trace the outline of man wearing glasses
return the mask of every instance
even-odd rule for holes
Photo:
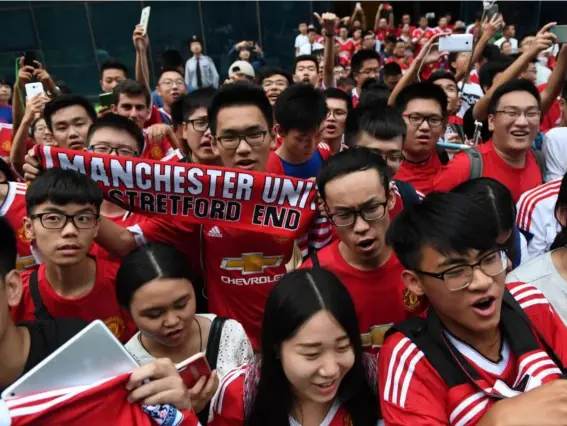
[[[421,312],[423,303],[417,296],[407,291],[401,279],[403,268],[392,249],[386,242],[386,232],[390,224],[390,213],[396,202],[395,192],[390,187],[389,171],[386,163],[380,155],[365,147],[355,147],[335,154],[324,165],[317,177],[317,184],[328,216],[339,238],[326,247],[311,255],[302,267],[320,266],[330,270],[338,276],[351,294],[356,308],[363,345],[366,351],[377,352],[382,344],[385,333],[392,324],[402,321]]]
[[[162,108],[159,108],[160,115],[163,123],[170,125],[172,124],[172,119],[171,117],[173,104],[187,92],[187,88],[183,76],[180,71],[174,68],[166,68],[162,70],[157,83],[157,94],[161,96],[164,104]]]
[[[357,106],[364,82],[370,78],[378,79],[380,75],[380,54],[374,50],[360,50],[353,55],[351,62],[351,73],[357,84],[357,86],[353,89],[351,94],[354,108]]]
[[[46,171],[31,183],[26,194],[27,216],[24,220],[25,231],[29,239],[33,240],[43,262],[39,267],[22,272],[23,289],[20,303],[12,309],[12,316],[15,322],[61,318],[77,318],[88,322],[98,319],[103,320],[112,332],[123,342],[128,341],[137,329],[128,313],[120,308],[115,296],[115,276],[119,264],[88,255],[99,227],[100,209],[103,198],[102,191],[91,179],[74,171],[54,168]]]
[[[542,172],[535,154],[531,149],[534,140],[539,129],[541,114],[540,108],[541,104],[538,89],[532,83],[524,79],[518,79],[504,84],[495,91],[488,108],[489,112],[488,119],[489,129],[492,133],[492,139],[475,150],[480,154],[482,167],[480,176],[473,176],[472,158],[465,153],[458,154],[439,174],[435,180],[434,185],[435,190],[449,190],[468,179],[476,177],[490,177],[504,184],[511,192],[515,202],[519,200],[521,194],[542,184]]]
[[[498,218],[490,207],[464,195],[453,193],[433,193],[412,209],[406,210],[400,214],[387,233],[387,242],[391,244],[404,267],[402,279],[409,290],[418,295],[427,297],[430,304],[426,318],[414,318],[395,326],[388,335],[380,353],[378,372],[382,413],[385,423],[391,425],[522,425],[565,424],[566,382],[561,380],[567,357],[567,330],[545,297],[533,286],[523,283],[504,284],[508,261],[505,251],[496,243],[499,236]]]
[[[447,114],[447,97],[443,89],[431,83],[415,83],[404,88],[395,99],[395,107],[402,115],[407,127],[407,133],[403,148],[403,154],[404,160],[395,176],[397,180],[411,183],[420,193],[427,194],[433,190],[433,182],[442,165],[442,160],[437,150],[437,143],[444,133]]]

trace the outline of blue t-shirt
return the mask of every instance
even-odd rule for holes
[[[285,175],[304,179],[308,179],[316,176],[322,165],[323,161],[320,151],[316,150],[313,156],[309,160],[304,163],[298,165],[289,163],[280,157],[283,167]]]
[[[10,105],[4,104],[0,104],[0,123],[3,123],[12,124],[12,106]]]

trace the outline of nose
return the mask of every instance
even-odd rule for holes
[[[322,357],[322,362],[319,368],[318,372],[320,376],[327,378],[332,378],[337,376],[339,372],[339,365],[334,356],[329,354]]]
[[[493,282],[493,278],[483,272],[481,268],[477,266],[477,267],[473,269],[472,279],[471,283],[468,288],[469,290],[473,291],[477,291],[481,292],[489,289]]]
[[[425,119],[420,125],[418,128],[418,129],[426,131],[428,131],[430,130],[430,126],[428,120]]]
[[[133,108],[129,111],[128,116],[128,118],[133,119],[133,120],[137,118],[137,112],[135,108]]]
[[[249,153],[251,152],[251,146],[243,139],[245,138],[241,138],[239,144],[236,149],[236,153],[240,155],[241,156],[245,156]]]
[[[529,124],[529,123],[526,117],[525,113],[521,113],[519,117],[516,119],[515,124],[521,126],[525,126]]]
[[[61,231],[61,236],[67,238],[75,236],[78,234],[78,230],[75,225],[71,219],[67,219],[67,221]]]
[[[179,317],[172,311],[168,311],[165,316],[164,321],[164,326],[168,328],[171,328],[176,326],[180,321]]]
[[[353,231],[358,234],[364,234],[370,227],[368,222],[362,218],[360,214],[358,214],[355,219],[355,221],[353,225]]]

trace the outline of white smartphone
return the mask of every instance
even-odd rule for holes
[[[454,35],[450,35],[444,36],[439,38],[439,51],[444,52],[472,52],[473,46],[473,34],[456,34]]]
[[[144,35],[148,34],[147,33],[148,26],[150,14],[151,7],[147,5],[142,11],[140,22],[144,29]]]
[[[25,88],[26,96],[27,99],[31,98],[39,94],[44,94],[44,90],[43,86],[41,82],[32,82],[34,83],[29,83],[25,84]]]

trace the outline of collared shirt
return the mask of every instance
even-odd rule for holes
[[[218,88],[219,84],[219,75],[212,59],[207,56],[200,56],[199,61],[201,70],[202,84],[202,88],[207,87],[211,87]],[[186,63],[185,70],[185,81],[187,85],[195,89],[198,89],[196,69],[197,61],[193,55]]]

